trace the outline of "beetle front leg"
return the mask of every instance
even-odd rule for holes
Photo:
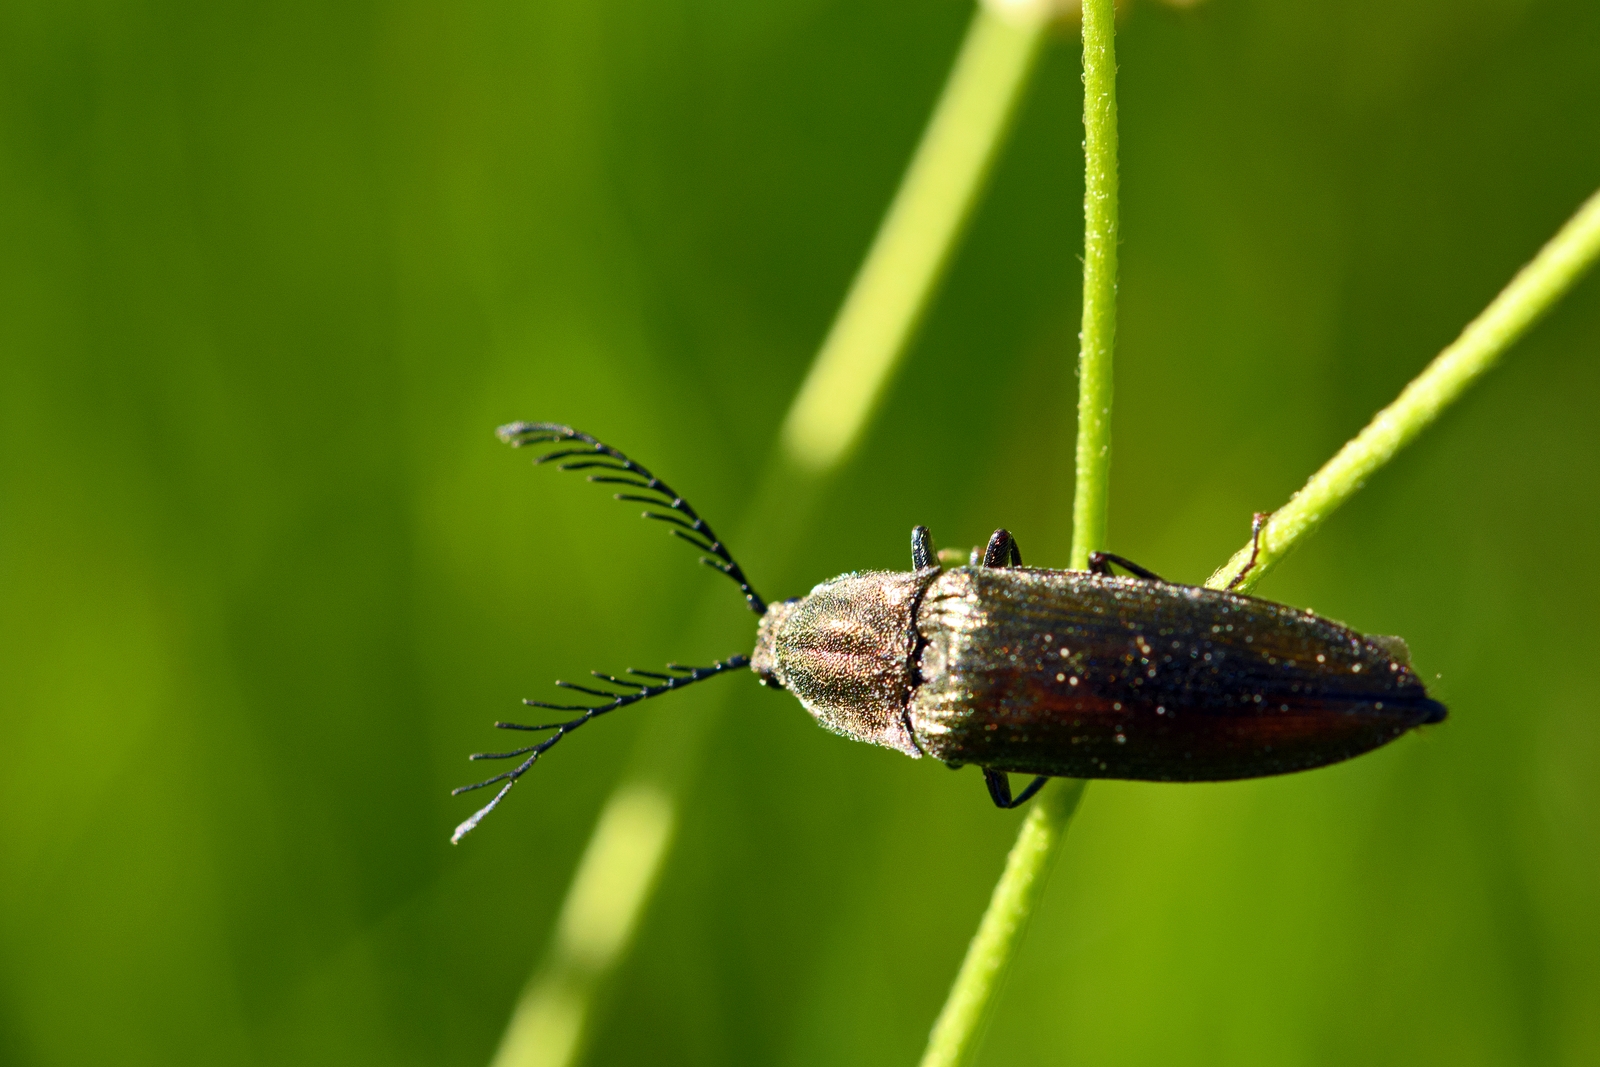
[[[1033,797],[1048,779],[1048,776],[1037,776],[1020,794],[1013,798],[1010,791],[1009,778],[1005,772],[987,768],[982,768],[986,785],[992,800],[997,807],[1008,810],[1018,807]]]
[[[938,565],[937,558],[928,528],[919,524],[913,529],[911,538],[912,546],[913,570],[919,571]]]
[[[1171,584],[1157,574],[1122,557],[1113,554],[1100,552],[1090,552],[1087,569],[1092,573],[1108,577],[1114,577],[1111,565],[1116,564],[1141,579]]]
[[[981,565],[990,568],[1016,567],[1023,565],[1020,550],[1015,539],[1007,529],[1000,528],[993,533],[982,555]]]

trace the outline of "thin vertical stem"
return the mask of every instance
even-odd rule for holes
[[[1111,0],[1087,0],[1082,9],[1085,154],[1085,235],[1082,314],[1078,371],[1079,387],[1073,534],[1069,566],[1084,569],[1090,552],[1105,547],[1110,459],[1110,425],[1113,382],[1112,361],[1116,329],[1118,217],[1118,148],[1114,30],[1114,6]]]
[[[1079,396],[1072,568],[1084,569],[1090,552],[1105,545],[1110,451],[1112,360],[1115,336],[1118,215],[1114,0],[1084,0],[1082,15],[1086,176],[1083,313],[1079,361]],[[931,1033],[921,1067],[955,1067],[969,1060],[1085,788],[1084,781],[1066,780],[1044,789],[1026,818],[948,997]]]
[[[954,1067],[967,1061],[1047,879],[1047,875],[1087,783],[1071,779],[1049,785],[1034,799],[949,994],[932,1030],[920,1067]]]

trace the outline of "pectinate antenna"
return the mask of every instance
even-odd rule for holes
[[[643,517],[672,525],[671,533],[706,553],[700,561],[726,575],[737,584],[749,608],[759,616],[765,614],[766,602],[753,590],[739,565],[711,528],[678,493],[644,467],[620,451],[579,430],[562,424],[515,422],[498,428],[496,436],[514,447],[579,442],[574,447],[556,447],[535,458],[535,464],[557,462],[560,470],[594,470],[605,472],[587,475],[590,482],[626,486],[639,491],[613,493],[615,499],[646,504]],[[667,514],[647,508],[663,509]]]
[[[665,673],[628,669],[622,678],[594,671],[590,674],[608,688],[596,688],[557,680],[556,686],[597,698],[599,703],[559,704],[533,700],[523,700],[528,706],[566,712],[581,712],[576,717],[560,722],[540,724],[495,723],[499,729],[537,732],[552,731],[550,735],[535,744],[504,752],[474,754],[469,757],[472,761],[522,759],[516,767],[482,781],[454,789],[453,796],[504,782],[491,801],[457,827],[452,835],[452,843],[457,843],[497,806],[515,784],[543,754],[553,747],[565,736],[600,715],[704,680],[737,668],[747,667],[751,661],[747,655],[735,655],[706,667],[689,667],[669,663]]]

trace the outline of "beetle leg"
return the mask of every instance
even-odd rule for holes
[[[1048,779],[1048,776],[1037,776],[1015,799],[1011,795],[1008,776],[1005,772],[983,767],[985,783],[995,805],[1002,809],[1012,809],[1020,806],[1033,797]]]
[[[1088,570],[1092,573],[1108,577],[1114,576],[1110,564],[1116,564],[1140,579],[1172,584],[1153,572],[1117,555],[1101,552],[1092,552],[1089,557]]]
[[[1033,797],[1050,778],[1041,775],[1034,778],[1032,782],[1013,800],[1012,807],[1020,806]]]
[[[1020,550],[1015,539],[1007,529],[1000,528],[993,533],[983,553],[981,565],[990,568],[1013,566],[1021,566],[1022,560]]]
[[[984,780],[992,800],[996,807],[1003,809],[1009,809],[1013,803],[1009,785],[1009,779],[1005,772],[982,768]]]
[[[924,526],[918,525],[913,529],[911,538],[913,569],[919,571],[938,565],[937,558],[928,528]]]
[[[918,753],[922,756],[928,755],[923,749],[919,741],[917,740],[908,709],[902,709],[901,716],[902,724],[907,736]]]
[[[1271,517],[1272,513],[1264,513],[1258,512],[1253,514],[1252,523],[1252,541],[1250,558],[1244,567],[1228,584],[1227,588],[1230,592],[1245,578],[1256,565],[1259,553],[1261,531],[1266,521]]]

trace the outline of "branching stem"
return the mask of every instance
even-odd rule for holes
[[[1355,437],[1345,444],[1261,529],[1257,561],[1235,588],[1247,592],[1365,484],[1366,479],[1435,422],[1441,413],[1499,361],[1500,357],[1568,292],[1600,254],[1600,195],[1597,191],[1448,347]],[[1252,546],[1248,543],[1206,582],[1211,588],[1224,588],[1249,564]]]
[[[1084,0],[1082,25],[1085,147],[1085,233],[1082,312],[1078,372],[1079,386],[1073,527],[1069,566],[1084,570],[1090,552],[1106,548],[1107,514],[1111,437],[1112,369],[1116,324],[1118,217],[1118,149],[1114,35],[1114,5],[1112,0]]]

